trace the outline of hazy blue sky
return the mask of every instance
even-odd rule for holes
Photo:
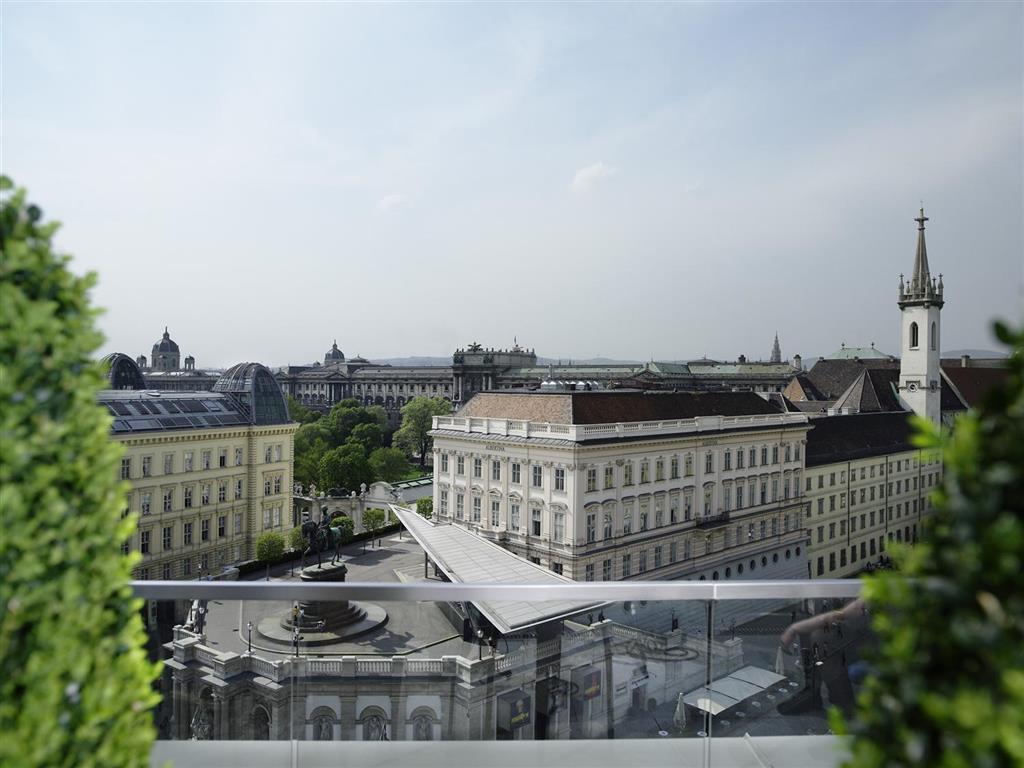
[[[475,339],[488,346],[526,344],[551,357],[767,357],[777,329],[785,355],[827,353],[844,342],[898,351],[897,280],[912,268],[918,200],[925,200],[931,269],[945,274],[944,347],[992,346],[986,326],[993,315],[1021,317],[1024,234],[1022,230],[1022,38],[1022,4],[704,4],[642,5],[26,4],[2,3],[2,166],[63,227],[58,242],[80,270],[97,270],[109,350],[146,354],[165,326],[201,367],[254,359],[274,364],[319,358],[335,336],[347,356],[443,355]]]

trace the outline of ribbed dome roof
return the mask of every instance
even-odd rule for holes
[[[137,364],[128,356],[122,353],[115,352],[104,357],[102,361],[108,368],[108,379],[111,389],[120,390],[128,389],[133,390],[141,390],[146,389],[145,380]]]
[[[258,363],[245,362],[237,364],[227,370],[213,386],[213,391],[234,394],[249,410],[254,424],[261,425],[288,423],[290,418],[285,400],[279,385],[271,372],[264,366]]]
[[[165,326],[165,331],[161,339],[156,342],[153,347],[153,354],[168,352],[179,353],[179,348],[177,343],[172,340],[169,335],[168,329]]]
[[[325,355],[325,361],[344,361],[345,357],[342,351],[338,347],[336,340],[335,340],[330,350]]]

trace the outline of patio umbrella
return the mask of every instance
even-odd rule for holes
[[[774,669],[775,673],[782,676],[786,675],[783,652],[781,645],[777,648],[777,652]]]
[[[680,692],[677,699],[677,703],[674,714],[673,720],[677,728],[681,730],[685,729],[686,725],[686,707],[683,699],[684,693]]]

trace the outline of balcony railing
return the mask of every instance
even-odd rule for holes
[[[827,704],[850,710],[858,679],[860,649],[871,642],[866,618],[847,602],[861,593],[859,581],[591,582],[531,584],[241,582],[133,582],[134,594],[147,600],[150,631],[164,640],[163,702],[155,713],[159,733],[152,764],[281,766],[330,765],[622,765],[838,765],[843,756],[840,740],[828,731]],[[325,638],[320,626],[291,631],[282,623],[300,607],[313,612],[343,602],[386,612],[386,621],[349,637]],[[537,614],[542,619],[519,632],[500,637],[485,617],[495,605]],[[558,604],[557,617],[543,620],[545,604]]]

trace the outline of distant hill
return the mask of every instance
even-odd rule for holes
[[[968,355],[973,358],[1006,358],[1008,355],[1004,352],[995,351],[986,349],[964,349],[944,350],[941,354],[941,358],[949,358],[960,357],[964,355]]]

